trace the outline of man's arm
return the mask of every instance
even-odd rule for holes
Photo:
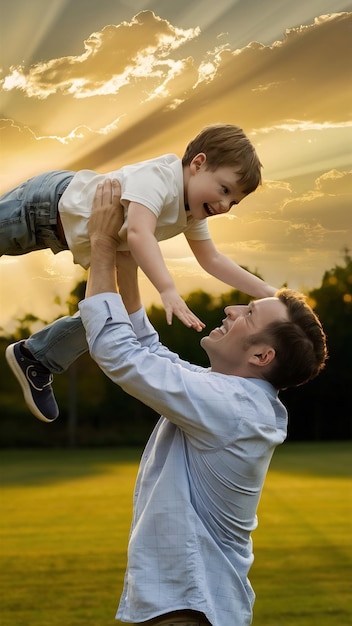
[[[107,292],[118,293],[116,278],[116,249],[119,242],[118,234],[118,226],[120,222],[119,215],[120,195],[114,195],[114,189],[117,184],[107,179],[103,185],[98,185],[93,204],[91,216],[89,222],[89,233],[91,244],[91,262],[86,291],[86,297],[90,297],[97,294]]]
[[[157,333],[150,324],[140,304],[137,279],[137,267],[130,254],[119,253],[118,257],[119,287],[120,295],[118,295],[115,266],[117,245],[114,213],[120,199],[113,194],[114,185],[107,181],[96,192],[90,223],[90,233],[92,245],[91,267],[88,282],[86,299],[80,303],[81,318],[87,333],[87,339],[91,356],[106,375],[128,393],[152,408],[158,413],[166,415],[203,445],[209,446],[213,436],[204,429],[203,405],[209,385],[206,369],[184,362],[176,355],[160,344]],[[131,314],[130,319],[120,299],[125,299],[126,306]],[[216,393],[217,397],[222,398],[224,392],[220,389]],[[181,393],[174,393],[177,388]],[[200,403],[198,396],[203,399]]]
[[[138,279],[138,267],[131,253],[129,252],[117,252],[116,255],[117,277],[118,288],[125,307],[129,315],[130,315],[138,311],[142,308],[142,303],[139,290]]]
[[[136,313],[142,306],[138,284],[138,266],[129,252],[115,252],[119,241],[116,228],[120,221],[122,208],[120,204],[120,187],[118,181],[112,181],[108,179],[103,184],[98,186],[93,203],[92,212],[89,224],[89,232],[91,240],[91,264],[87,286],[86,297],[108,292],[115,293],[119,291],[128,314]],[[118,273],[118,281],[116,281],[116,268]]]

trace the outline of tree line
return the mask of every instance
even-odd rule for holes
[[[30,314],[18,321],[18,326],[12,337],[0,335],[0,446],[82,446],[143,445],[159,417],[153,411],[125,393],[105,376],[86,353],[67,372],[55,376],[54,385],[55,394],[60,408],[60,418],[51,424],[41,423],[29,413],[24,403],[19,385],[7,365],[4,354],[7,344],[29,336],[33,325],[39,320]],[[351,363],[352,345],[352,258],[346,248],[343,258],[343,263],[324,273],[320,287],[312,290],[306,296],[321,320],[328,339],[329,358],[325,369],[318,378],[301,387],[281,391],[279,395],[289,412],[289,440],[333,440],[350,439],[352,435],[352,367]],[[201,334],[188,329],[175,318],[171,327],[166,324],[164,309],[152,306],[148,311],[151,321],[159,332],[161,341],[185,359],[208,367],[207,355],[199,345]],[[191,293],[186,299],[188,305],[206,324],[205,333],[219,324],[224,315],[224,307],[230,304],[248,303],[251,298],[236,290],[232,290],[216,298],[200,289]],[[84,295],[85,283],[81,281],[71,293],[68,302],[69,314],[73,314]]]

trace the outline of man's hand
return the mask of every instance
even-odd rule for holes
[[[98,185],[94,198],[91,216],[89,222],[89,232],[91,243],[91,264],[86,293],[86,297],[107,292],[117,293],[116,274],[116,248],[119,242],[118,232],[122,222],[123,212],[120,202],[120,188],[117,181],[106,180],[103,185]]]
[[[120,242],[118,234],[123,222],[124,216],[123,208],[120,203],[120,186],[118,181],[107,179],[103,185],[98,185],[96,193],[93,202],[92,211],[88,226],[88,230],[92,246],[99,242],[100,245],[112,245],[115,250]]]

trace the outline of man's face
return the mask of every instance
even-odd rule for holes
[[[262,347],[254,345],[246,348],[246,339],[262,330],[270,323],[276,321],[289,321],[287,306],[276,297],[271,297],[254,301],[247,305],[237,305],[225,307],[226,316],[221,326],[212,330],[208,336],[202,338],[201,343],[208,355],[213,371],[235,375],[244,376],[249,376],[248,364],[250,359]]]
[[[215,171],[208,169],[205,155],[199,154],[192,162],[190,166],[190,174],[185,189],[185,203],[189,208],[189,214],[196,219],[203,219],[228,212],[232,206],[238,204],[245,196],[239,186],[240,175],[233,168],[228,166],[218,167]]]

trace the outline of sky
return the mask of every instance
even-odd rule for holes
[[[208,123],[225,122],[241,126],[255,146],[263,165],[263,185],[226,215],[209,219],[210,232],[219,250],[279,288],[282,284],[305,291],[320,286],[324,272],[343,262],[344,250],[352,248],[352,77],[350,60],[352,52],[352,1],[340,0],[203,0],[199,1],[91,0],[0,0],[1,21],[0,28],[0,193],[41,172],[56,169],[89,169],[105,172],[171,151],[181,157],[188,142]],[[11,331],[26,313],[48,321],[65,312],[69,291],[87,275],[72,260],[71,252],[40,251],[19,257],[0,257],[0,327]],[[204,273],[194,260],[183,235],[161,244],[163,255],[181,295],[200,288],[216,296],[230,288]],[[140,280],[145,305],[161,305],[160,297],[144,276]]]

